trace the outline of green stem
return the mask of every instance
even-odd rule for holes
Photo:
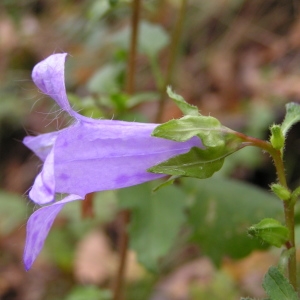
[[[182,0],[180,8],[179,16],[175,25],[175,26],[174,30],[172,34],[171,41],[169,49],[169,58],[166,75],[164,82],[160,90],[160,96],[158,109],[156,117],[156,121],[157,123],[161,122],[162,117],[165,106],[166,100],[166,88],[170,83],[172,78],[173,72],[175,65],[180,39],[183,27],[184,19],[186,11],[188,0]]]
[[[289,230],[289,240],[286,245],[287,249],[295,248],[295,251],[292,251],[289,258],[288,267],[288,275],[290,283],[291,283],[297,292],[297,272],[296,268],[297,264],[296,259],[295,230],[294,215],[294,206],[295,204],[292,197],[288,201],[283,201],[285,221],[286,225]],[[282,155],[281,151],[274,149],[271,143],[262,140],[247,136],[241,133],[236,134],[249,145],[255,146],[260,148],[268,152],[271,156],[273,160],[275,166],[278,179],[279,183],[284,187],[288,189],[285,173],[284,164],[283,165]]]

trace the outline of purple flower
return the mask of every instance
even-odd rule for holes
[[[54,99],[59,106],[74,118],[74,123],[70,126],[59,131],[40,135],[35,137],[25,137],[24,144],[28,147],[44,162],[43,169],[37,177],[29,194],[31,200],[40,205],[46,205],[34,212],[29,219],[27,225],[27,234],[25,248],[23,257],[26,270],[29,270],[42,248],[49,231],[57,215],[66,203],[77,200],[83,200],[86,194],[91,192],[116,189],[131,186],[162,177],[162,175],[150,173],[145,171],[150,167],[177,155],[187,152],[192,146],[201,147],[201,141],[196,137],[182,143],[151,137],[151,133],[157,125],[109,120],[96,120],[82,116],[72,109],[67,98],[64,81],[64,66],[67,53],[51,55],[34,67],[32,75],[33,81],[42,92]],[[56,193],[69,194],[62,200],[55,202]]]

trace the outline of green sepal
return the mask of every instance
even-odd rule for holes
[[[236,136],[234,131],[222,126],[218,120],[212,117],[208,117],[200,116],[196,117],[192,116],[186,116],[178,120],[173,120],[159,126],[154,130],[153,135],[181,142],[185,141],[196,135],[202,140],[202,143],[206,148],[193,147],[186,153],[173,157],[150,168],[147,171],[155,173],[191,177],[202,179],[209,178],[223,167],[224,160],[227,156],[244,147],[243,141],[237,136]]]
[[[280,150],[284,147],[285,139],[280,125],[275,125],[275,124],[271,126],[270,131],[271,129],[271,134],[270,141],[272,145],[275,149]]]
[[[261,221],[257,224],[253,225],[248,229],[248,233],[252,236],[257,237],[270,244],[279,248],[280,247],[288,241],[289,237],[289,231],[287,227],[283,225],[278,221],[274,219],[270,218],[266,218]]]
[[[292,102],[287,104],[286,105],[286,113],[285,118],[281,126],[281,129],[284,136],[286,136],[287,133],[290,128],[295,124],[300,121],[300,105],[296,103]]]
[[[269,268],[268,272],[265,276],[262,284],[264,289],[271,300],[299,300],[298,296],[296,292],[285,276],[281,273],[277,267],[273,266]]]
[[[280,199],[284,201],[286,201],[290,199],[291,197],[291,192],[286,188],[279,184],[272,184],[271,187],[272,192]]]
[[[149,172],[163,174],[182,176],[192,177],[202,179],[211,177],[214,173],[220,170],[223,165],[225,157],[219,157],[219,155],[216,156],[213,152],[208,152],[202,149],[196,147],[192,147],[188,153],[183,154],[173,157],[170,159],[152,167],[147,170]]]
[[[169,97],[173,100],[180,109],[184,115],[199,116],[200,114],[198,109],[199,108],[186,102],[184,98],[181,96],[175,93],[169,85],[167,88],[167,93]]]
[[[186,141],[195,136],[197,136],[201,139],[204,146],[209,147],[219,147],[224,145],[224,135],[228,132],[233,132],[233,131],[221,125],[221,123],[215,118],[208,116],[184,116],[183,118],[171,120],[167,122],[156,127],[152,133],[152,136],[158,137],[175,141],[180,142]]]
[[[148,169],[147,171],[155,173],[172,175],[193,177],[202,179],[211,177],[214,173],[222,168],[225,158],[229,155],[242,148],[246,145],[236,132],[224,126],[215,118],[201,115],[195,116],[188,115],[182,118],[169,121],[156,127],[152,133],[152,136],[163,138],[179,142],[185,142],[193,137],[197,137],[201,139],[202,145],[205,149],[202,148],[199,140],[199,147],[193,147],[186,153],[170,158],[170,159]]]
[[[154,187],[152,191],[155,192],[162,188],[173,184],[175,180],[181,177],[182,176],[171,176],[171,177],[159,184],[158,186]]]
[[[224,146],[222,147],[203,149],[196,147],[192,147],[189,152],[171,158],[159,164],[152,167],[147,170],[149,172],[179,176],[193,177],[196,178],[203,179],[211,177],[214,173],[218,171],[222,168],[225,158],[236,151],[242,148],[242,146],[239,139],[235,139],[235,136],[228,135],[226,141],[224,138]]]

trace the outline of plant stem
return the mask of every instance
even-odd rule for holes
[[[140,14],[141,0],[133,0],[132,5],[131,30],[131,34],[129,54],[127,69],[127,75],[126,90],[128,94],[133,94],[135,90],[136,63],[138,37],[139,21]],[[128,236],[127,229],[130,219],[130,212],[127,210],[122,211],[120,216],[121,226],[119,245],[120,257],[120,261],[117,272],[113,300],[121,300],[123,297],[124,275],[125,275],[128,244],[129,237]]]
[[[176,60],[181,35],[183,27],[184,19],[186,11],[188,0],[181,0],[181,4],[179,14],[179,16],[175,25],[175,27],[172,34],[171,41],[169,49],[169,59],[167,68],[166,75],[164,82],[160,90],[160,96],[158,109],[155,122],[156,121],[157,123],[161,122],[162,117],[165,106],[166,100],[166,88],[171,81]]]
[[[119,243],[118,247],[120,252],[120,261],[118,267],[118,273],[117,273],[113,299],[116,300],[121,300],[123,297],[123,292],[124,278],[126,267],[126,263],[128,244],[129,238],[127,232],[127,226],[130,220],[130,212],[127,210],[122,210],[119,216],[121,230],[120,231]]]
[[[81,215],[82,219],[90,218],[94,218],[95,215],[94,212],[93,202],[94,198],[94,193],[90,193],[86,195],[84,201],[82,201],[81,210]]]
[[[132,5],[131,32],[131,36],[129,54],[127,69],[127,83],[126,90],[128,94],[133,94],[135,90],[135,86],[136,64],[137,48],[138,36],[139,22],[140,16],[140,12],[141,0],[133,0]]]
[[[290,282],[293,286],[297,292],[297,272],[296,268],[297,264],[296,258],[295,232],[294,213],[294,206],[293,199],[288,199],[290,200],[283,201],[285,221],[286,226],[289,230],[289,240],[286,245],[287,249],[295,248],[295,251],[291,252],[288,263],[288,277]],[[278,179],[279,183],[284,187],[288,189],[285,173],[284,164],[283,165],[282,155],[281,151],[274,149],[271,143],[262,140],[247,136],[241,133],[236,133],[236,135],[250,145],[258,147],[268,152],[271,156],[273,160],[275,166]]]

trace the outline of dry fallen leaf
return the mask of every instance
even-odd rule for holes
[[[74,268],[74,274],[76,279],[80,282],[86,284],[94,284],[99,285],[103,284],[110,279],[112,274],[115,272],[117,265],[117,256],[113,251],[108,238],[101,230],[93,230],[82,239],[79,243],[77,247],[75,255]]]

